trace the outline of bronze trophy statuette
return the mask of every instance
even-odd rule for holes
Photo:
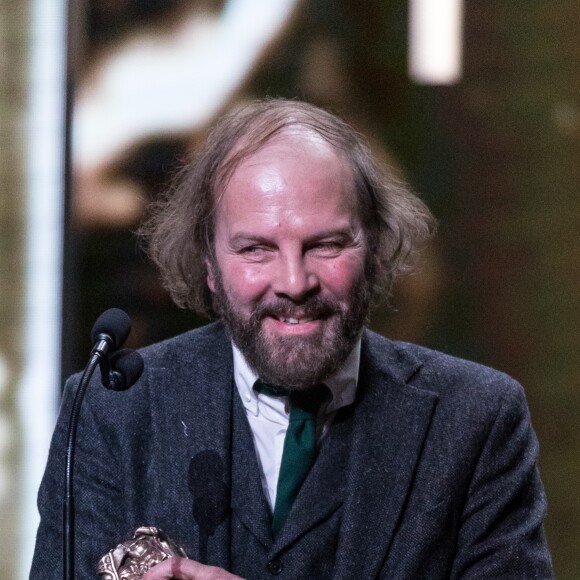
[[[166,535],[162,530],[155,527],[143,527],[136,529],[132,538],[120,544],[100,559],[97,569],[97,573],[102,580],[141,580],[144,574],[155,565],[164,560],[173,556],[186,557],[184,550]]]

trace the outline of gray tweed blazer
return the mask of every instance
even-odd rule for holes
[[[508,376],[485,367],[413,345],[393,342],[366,330],[363,335],[360,379],[356,402],[338,414],[280,535],[272,539],[268,508],[263,494],[250,431],[234,385],[231,345],[219,322],[144,349],[145,373],[131,390],[121,393],[105,391],[94,378],[84,401],[78,435],[75,478],[77,579],[94,578],[98,558],[142,525],[157,525],[182,545],[190,557],[223,567],[245,578],[330,578],[337,579],[552,578],[551,564],[543,530],[546,501],[536,465],[538,449],[522,388]],[[38,501],[41,521],[30,579],[39,580],[62,579],[61,547],[64,438],[78,376],[68,380]]]

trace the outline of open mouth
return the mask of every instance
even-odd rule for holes
[[[296,325],[311,322],[315,319],[313,318],[303,318],[283,317],[278,317],[279,321],[287,324]]]
[[[272,314],[264,317],[264,323],[274,332],[293,336],[309,334],[320,329],[324,321],[325,317],[315,316],[305,316],[303,315],[293,316],[277,314]]]

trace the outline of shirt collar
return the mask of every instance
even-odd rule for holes
[[[331,392],[332,398],[325,412],[332,413],[354,402],[356,394],[360,363],[361,339],[359,338],[341,368],[324,382]],[[232,342],[234,369],[234,379],[245,408],[254,415],[258,415],[258,399],[253,386],[258,377],[248,364],[244,356],[237,346]]]

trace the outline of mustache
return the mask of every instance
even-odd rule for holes
[[[326,318],[341,311],[340,307],[332,300],[319,296],[315,296],[299,304],[287,299],[281,298],[264,303],[258,304],[253,310],[250,318],[251,322],[257,323],[266,317],[285,318]]]

